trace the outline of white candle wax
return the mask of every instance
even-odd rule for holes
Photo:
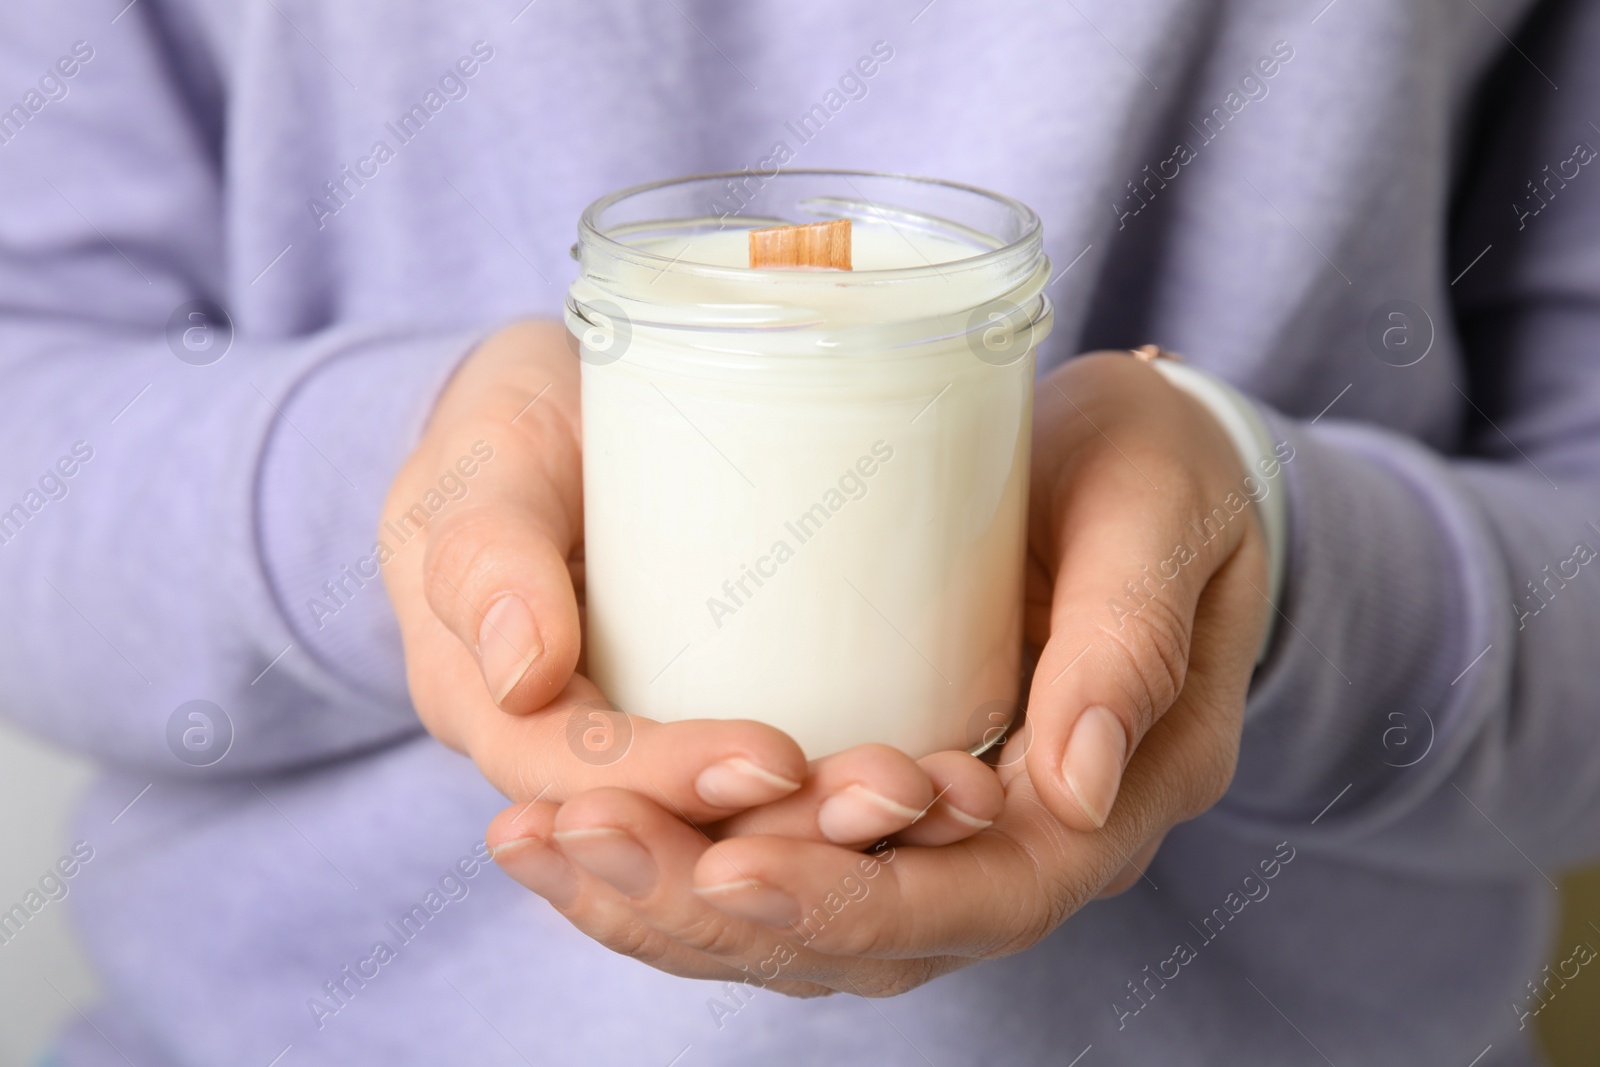
[[[1002,363],[976,355],[965,312],[995,295],[994,277],[953,266],[994,247],[901,226],[860,224],[854,227],[854,272],[746,272],[729,286],[672,268],[646,286],[658,327],[628,317],[620,359],[591,349],[582,367],[588,671],[620,709],[656,719],[751,718],[783,728],[813,757],[865,742],[887,743],[914,755],[975,746],[1015,702],[1019,661],[1033,355],[1030,348]],[[745,266],[744,230],[642,238],[633,244],[679,265]],[[874,274],[910,269],[926,274],[916,285],[874,285]],[[729,319],[762,323],[757,329],[726,329]],[[956,328],[929,331],[955,311]]]

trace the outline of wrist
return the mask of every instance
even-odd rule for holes
[[[1171,385],[1187,394],[1205,409],[1225,431],[1245,472],[1240,490],[1252,502],[1268,557],[1268,587],[1265,591],[1272,607],[1257,656],[1258,663],[1265,658],[1276,629],[1285,577],[1288,537],[1288,517],[1287,494],[1281,491],[1282,457],[1264,420],[1249,399],[1221,379],[1186,364],[1162,358],[1150,363]]]

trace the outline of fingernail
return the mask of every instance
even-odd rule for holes
[[[766,925],[778,927],[786,926],[800,918],[800,909],[796,901],[786,893],[752,880],[742,879],[737,881],[704,887],[696,887],[694,891],[713,906],[729,914]]]
[[[976,830],[985,829],[993,825],[993,820],[981,819],[963,811],[944,800],[939,803],[944,811],[959,822]]]
[[[576,895],[577,885],[576,873],[557,849],[535,837],[512,839],[490,849],[490,857],[516,880],[534,891],[558,908],[564,908],[570,905]]]
[[[826,838],[835,843],[850,843],[875,839],[904,828],[919,818],[922,813],[857,784],[852,784],[823,803],[818,811],[817,820],[819,829]]]
[[[532,612],[522,599],[513,595],[507,595],[494,602],[485,614],[478,636],[480,665],[494,701],[498,705],[524,676],[533,662],[544,650]]]
[[[560,832],[554,835],[568,857],[630,898],[640,898],[649,894],[658,881],[658,867],[648,851],[624,831],[614,828],[595,828]]]
[[[1076,802],[1097,827],[1103,827],[1119,790],[1127,748],[1126,732],[1121,722],[1111,710],[1103,706],[1092,706],[1081,715],[1070,736],[1062,766],[1064,779]]]
[[[741,756],[710,765],[702,771],[695,781],[696,793],[707,803],[717,807],[744,808],[771,801],[798,790],[802,784],[766,770]]]

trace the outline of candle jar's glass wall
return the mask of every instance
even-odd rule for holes
[[[1017,703],[1034,355],[1052,320],[1043,288],[1049,274],[1038,218],[1018,202],[951,183],[860,173],[788,172],[696,178],[625,191],[599,201],[584,214],[575,251],[582,266],[567,303],[568,326],[579,343],[582,366],[588,672],[622,710],[660,720],[712,717],[766,720],[791,734],[812,758],[865,742],[888,743],[917,756],[948,748],[979,749],[999,736]],[[854,272],[750,270],[746,265],[747,229],[841,217],[853,220]]]

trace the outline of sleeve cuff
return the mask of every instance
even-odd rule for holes
[[[256,533],[268,584],[295,640],[327,671],[390,706],[410,708],[398,627],[376,564],[376,538],[382,504],[394,475],[419,438],[441,390],[481,337],[480,333],[358,339],[316,365],[272,400],[280,411],[266,439],[258,472]]]
[[[1265,487],[1262,495],[1251,494],[1264,534],[1268,555],[1269,583],[1268,594],[1273,610],[1258,650],[1257,663],[1265,661],[1280,619],[1288,540],[1288,513],[1287,494],[1279,483],[1283,472],[1269,427],[1251,401],[1222,380],[1190,366],[1170,360],[1155,360],[1150,364],[1175,387],[1182,390],[1206,407],[1227,433],[1247,474]]]

